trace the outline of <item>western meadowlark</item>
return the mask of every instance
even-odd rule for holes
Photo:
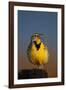
[[[48,49],[46,45],[42,42],[41,38],[41,34],[38,34],[36,33],[31,36],[31,40],[27,50],[27,55],[30,62],[38,66],[39,68],[48,62]]]

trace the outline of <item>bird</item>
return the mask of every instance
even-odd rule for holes
[[[37,66],[40,70],[43,66],[44,65],[47,63],[48,63],[48,55],[49,57],[48,49],[47,45],[44,44],[41,37],[42,34],[37,33],[33,33],[35,34],[32,34],[30,42],[27,49],[27,56],[29,60],[32,64],[37,65]]]

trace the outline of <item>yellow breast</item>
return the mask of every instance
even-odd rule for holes
[[[45,46],[42,42],[41,45],[38,51],[36,48],[34,43],[33,45],[32,43],[32,47],[30,51],[30,56],[31,60],[35,65],[37,62],[41,65],[42,64],[44,64],[48,62],[48,51],[46,46],[45,48]]]

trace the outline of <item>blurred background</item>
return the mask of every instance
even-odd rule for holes
[[[45,67],[43,69],[48,73],[48,77],[57,77],[57,12],[50,12],[34,11],[26,11],[18,10],[18,72],[22,70],[26,70],[37,69],[37,66],[32,64],[32,63],[29,62],[27,55],[27,49],[31,39],[31,35],[34,33],[39,33],[43,34],[42,39],[43,42],[47,45],[49,52],[49,60],[47,64],[43,66]]]

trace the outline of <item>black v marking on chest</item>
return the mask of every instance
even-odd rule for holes
[[[41,43],[37,44],[35,40],[34,43],[37,50],[39,50]]]

